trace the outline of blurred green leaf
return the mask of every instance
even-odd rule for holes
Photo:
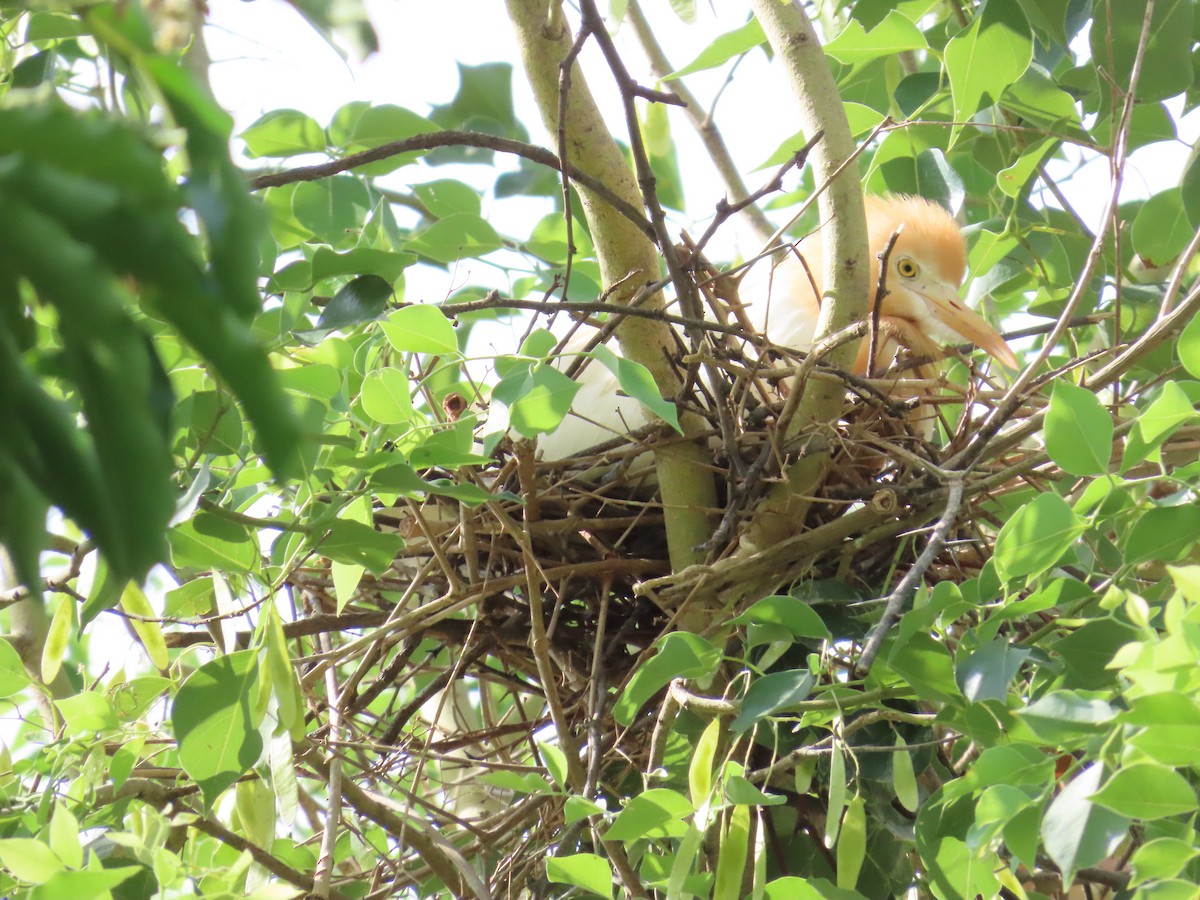
[[[1112,449],[1114,426],[1110,415],[1093,393],[1085,389],[1060,380],[1055,383],[1045,423],[1047,453],[1063,470],[1075,475],[1097,475],[1107,471]]]
[[[200,787],[205,805],[210,808],[225,789],[233,784],[260,760],[264,744],[251,713],[252,700],[255,695],[259,676],[259,655],[257,651],[241,651],[208,661],[186,678],[175,697],[171,707],[171,726],[179,748],[179,758],[184,768]]]
[[[676,632],[667,634],[659,643],[657,653],[638,668],[613,706],[613,716],[623,725],[628,725],[646,701],[654,694],[674,678],[701,678],[712,672],[720,660],[721,654],[719,648],[700,637],[685,633]]]
[[[1151,763],[1136,763],[1119,768],[1099,791],[1091,796],[1092,801],[1130,818],[1149,820],[1188,813],[1196,809],[1198,804],[1194,790],[1185,778],[1173,769]]]
[[[1083,524],[1075,515],[1064,499],[1054,493],[1041,493],[1030,503],[1022,507],[1003,526],[997,538],[994,558],[998,572],[1006,579],[1011,579],[1039,574],[1057,562],[1083,531]]]
[[[765,42],[766,38],[757,19],[752,16],[744,25],[734,30],[719,35],[690,62],[669,75],[663,80],[667,81],[700,71],[717,67]]]
[[[753,681],[742,699],[740,710],[729,727],[736,734],[740,734],[765,717],[807,698],[815,683],[812,673],[806,670],[795,670],[767,674]]]
[[[452,324],[442,311],[435,306],[426,304],[413,304],[401,308],[390,314],[381,326],[392,348],[400,352],[413,352],[442,355],[458,353],[458,340]]]
[[[326,137],[324,131],[316,121],[298,110],[280,109],[266,113],[239,135],[245,144],[249,155],[256,157],[288,157],[301,154],[323,152],[326,147]]]
[[[366,322],[374,321],[382,315],[394,294],[390,282],[377,275],[369,274],[357,277],[339,289],[323,310],[317,324],[317,329],[343,329]]]
[[[1078,869],[1097,864],[1112,852],[1126,838],[1129,820],[1094,804],[1089,799],[1099,788],[1104,766],[1094,762],[1079,772],[1051,803],[1042,824],[1042,836],[1047,853],[1059,867],[1065,883],[1070,883]]]
[[[573,885],[582,888],[590,893],[604,897],[612,897],[613,873],[610,863],[601,856],[588,853],[578,853],[551,857],[547,859],[546,876],[547,880],[552,883]]]
[[[1159,0],[1154,8],[1144,62],[1137,87],[1137,97],[1144,101],[1162,100],[1187,90],[1193,83],[1193,68],[1190,56],[1193,39],[1194,7],[1188,0]],[[1107,70],[1111,59],[1110,79],[1122,90],[1127,89],[1146,11],[1146,0],[1130,0],[1116,4],[1096,4],[1089,40],[1093,60],[1103,60]]]
[[[1004,91],[1024,74],[1032,60],[1033,48],[1028,23],[1018,4],[1011,3],[988,3],[969,25],[950,40],[944,51],[945,68],[951,84],[956,122],[966,122],[984,105],[1000,101]],[[963,126],[956,125],[952,134],[956,138]]]
[[[904,52],[927,50],[928,45],[920,29],[905,16],[897,12],[892,12],[868,31],[855,19],[850,19],[833,40],[826,43],[824,48],[826,55],[848,66],[859,66],[879,58],[889,58]]]

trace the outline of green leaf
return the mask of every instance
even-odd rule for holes
[[[64,864],[48,846],[40,841],[29,838],[15,838],[0,839],[0,863],[17,878],[28,883],[39,884],[45,882],[64,869]]]
[[[1136,886],[1147,881],[1176,877],[1190,861],[1200,854],[1199,850],[1186,841],[1169,837],[1160,837],[1148,841],[1135,851],[1130,861],[1132,876],[1131,886]]]
[[[398,552],[404,545],[404,541],[398,534],[381,532],[364,523],[343,519],[333,521],[328,531],[317,544],[318,551],[329,559],[346,564],[361,565],[377,577],[382,575],[393,562]]]
[[[944,50],[944,60],[952,91],[955,120],[960,123],[969,120],[984,104],[997,102],[1005,90],[1025,73],[1032,59],[1033,49],[1029,26],[1024,14],[1015,2],[1002,3],[988,3],[970,25],[951,39]],[[956,140],[962,126],[957,124],[952,131],[952,143]]]
[[[258,548],[244,526],[207,513],[198,513],[194,518],[175,527],[168,534],[172,560],[176,566],[248,573],[256,569],[260,561]]]
[[[561,789],[566,790],[569,786],[567,780],[568,767],[566,755],[558,746],[539,740],[537,745],[548,773],[556,785]]]
[[[16,650],[8,640],[0,638],[0,699],[13,696],[21,692],[31,681]]]
[[[511,407],[510,420],[513,427],[526,438],[550,432],[557,428],[569,411],[573,400],[580,388],[579,384],[548,364],[539,364],[532,370],[526,390]]]
[[[688,830],[684,820],[695,812],[693,805],[681,794],[669,789],[657,788],[648,790],[631,798],[625,807],[619,812],[603,835],[606,841],[631,841],[646,837],[680,837]]]
[[[146,712],[155,701],[174,686],[174,682],[169,679],[157,676],[142,676],[109,688],[108,698],[119,720],[124,724],[135,720]]]
[[[107,731],[115,729],[120,725],[109,699],[98,693],[87,690],[76,695],[55,701],[56,706],[62,714],[72,735],[79,736],[86,733]]]
[[[952,167],[941,150],[937,148],[929,148],[918,153],[916,160],[917,191],[921,196],[934,201],[951,211],[956,211],[961,208],[965,197],[965,190],[963,182],[956,170]]]
[[[1148,510],[1135,521],[1129,531],[1125,545],[1126,563],[1135,564],[1153,559],[1171,562],[1184,556],[1200,539],[1200,508],[1192,503],[1181,506],[1152,508]]]
[[[466,258],[478,258],[503,247],[503,240],[487,220],[478,215],[467,213],[460,213],[438,220],[417,234],[404,245],[404,249],[420,254],[443,264],[450,264]]]
[[[856,887],[866,857],[867,843],[867,834],[865,804],[861,794],[856,794],[847,805],[836,849],[837,876],[835,881],[840,889],[852,889]]]
[[[339,289],[323,310],[317,325],[318,329],[343,329],[366,322],[373,321],[383,314],[394,293],[390,283],[379,275],[369,274],[355,278]]]
[[[1129,819],[1094,804],[1089,799],[1099,786],[1104,768],[1098,763],[1093,763],[1075,776],[1050,804],[1042,823],[1042,838],[1046,852],[1060,868],[1064,883],[1070,883],[1078,869],[1095,865],[1112,853],[1125,838],[1129,824]]]
[[[136,583],[130,583],[123,592],[120,604],[123,610],[135,617],[129,621],[152,665],[160,671],[166,671],[170,663],[166,644],[161,627],[156,620],[158,615],[146,595]]]
[[[508,63],[491,62],[473,66],[459,62],[457,66],[460,82],[459,90],[450,104],[435,107],[429,117],[440,126],[446,128],[462,128],[526,140],[527,132],[515,113],[512,86],[512,65]],[[439,152],[438,161],[462,161],[466,159],[491,159],[491,151],[468,150],[456,152]]]
[[[40,672],[42,682],[48,685],[54,681],[58,674],[64,657],[68,649],[74,629],[75,602],[68,595],[61,595],[47,632],[42,649]]]
[[[676,432],[683,434],[678,421],[678,410],[674,403],[664,400],[648,369],[635,361],[619,356],[606,346],[600,345],[592,350],[590,355],[605,365],[617,378],[622,391],[642,403],[661,419],[668,423]]]
[[[1133,433],[1127,436],[1125,449],[1122,460],[1122,471],[1141,462],[1176,431],[1179,426],[1196,417],[1197,413],[1189,396],[1176,381],[1166,381],[1159,395],[1138,417]]]
[[[1061,686],[1085,690],[1097,690],[1110,686],[1116,678],[1116,673],[1107,667],[1122,646],[1138,637],[1137,631],[1122,622],[1106,618],[1097,618],[1086,622],[1072,632],[1051,645],[1052,650],[1062,658],[1066,668]]]
[[[712,896],[712,900],[739,900],[743,895],[742,888],[751,835],[750,822],[751,810],[747,805],[737,805],[729,815],[729,824],[720,842]]]
[[[1120,768],[1099,791],[1091,796],[1091,801],[1106,807],[1123,816],[1145,820],[1150,820],[1192,812],[1198,806],[1194,790],[1185,778],[1173,769],[1151,763],[1136,763]]]
[[[360,396],[363,410],[372,420],[383,425],[396,425],[412,423],[417,415],[414,410],[410,392],[413,386],[407,373],[397,368],[388,367],[370,371],[363,380]]]
[[[894,641],[887,661],[890,668],[911,685],[920,697],[942,703],[952,704],[961,702],[961,696],[956,684],[951,656],[945,645],[926,633],[915,633],[903,641]]]
[[[564,823],[568,825],[581,820],[605,813],[605,807],[584,798],[576,796],[567,796],[564,805]]]
[[[548,857],[546,861],[546,878],[552,883],[573,885],[594,894],[605,897],[612,897],[613,875],[611,867],[607,860],[597,855],[588,853]]]
[[[1047,127],[1060,126],[1066,120],[1077,123],[1079,115],[1075,100],[1069,93],[1062,89],[1046,70],[1034,62],[1020,78],[1005,91],[1002,99],[1003,107],[1024,119]],[[1029,5],[1023,5],[1023,10],[1029,11]]]
[[[149,870],[140,865],[112,866],[101,869],[90,869],[82,871],[60,871],[30,892],[28,896],[30,900],[106,900],[110,896],[118,898],[128,896],[116,889],[125,882]]]
[[[1170,265],[1182,253],[1192,238],[1194,231],[1186,213],[1180,187],[1171,187],[1152,196],[1142,204],[1134,220],[1131,232],[1133,247],[1143,266],[1150,269]]]
[[[1010,197],[1019,197],[1035,174],[1038,167],[1058,145],[1058,140],[1047,138],[1033,143],[1023,148],[1018,158],[997,174],[996,181],[1001,190]]]
[[[533,772],[527,772],[521,773],[503,770],[497,770],[480,775],[478,780],[485,784],[520,794],[539,795],[547,795],[555,793],[554,789],[548,780]]]
[[[1137,98],[1142,101],[1160,100],[1177,95],[1191,87],[1194,77],[1191,56],[1194,11],[1192,3],[1187,0],[1158,0],[1153,13],[1143,66],[1137,87]],[[1127,2],[1095,4],[1089,40],[1092,60],[1103,60],[1107,75],[1122,92],[1127,88],[1142,29],[1147,0],[1127,0]]]
[[[1200,764],[1200,725],[1155,725],[1147,728],[1129,740],[1129,744],[1139,749],[1151,759],[1164,765],[1179,767],[1187,767]]]
[[[1161,440],[1168,436],[1181,424],[1200,415],[1193,405],[1189,396],[1176,381],[1167,381],[1162,387],[1160,394],[1154,401],[1138,418],[1136,429],[1144,441],[1151,444]]]
[[[1156,693],[1144,694],[1131,700],[1129,711],[1123,715],[1123,721],[1129,724],[1141,726],[1174,725],[1200,726],[1200,705],[1194,697],[1172,691],[1164,691]]]
[[[1168,566],[1167,568],[1177,591],[1185,598],[1193,604],[1200,604],[1200,566],[1190,565],[1186,566]]]
[[[257,692],[259,657],[258,651],[240,651],[208,662],[191,674],[179,689],[171,708],[172,727],[179,749],[180,764],[200,787],[206,806],[210,808],[220,794],[259,761],[263,750],[263,741],[251,713],[251,705]]]
[[[460,213],[480,215],[482,199],[477,189],[460,181],[449,179],[441,179],[413,186],[412,190],[432,217],[442,218]]]
[[[767,900],[842,900],[845,896],[856,897],[861,896],[854,892],[845,892],[833,893],[818,886],[822,879],[809,879],[793,876],[785,876],[773,880],[766,885],[764,895]],[[829,888],[833,888],[833,884],[825,883]]]
[[[1064,381],[1055,382],[1045,423],[1047,453],[1062,468],[1072,475],[1093,475],[1106,473],[1111,452],[1114,427],[1110,414],[1092,392]]]
[[[688,781],[689,793],[692,804],[698,808],[709,802],[713,785],[714,761],[722,733],[720,718],[714,717],[705,728],[696,742],[688,768]]]
[[[830,758],[829,783],[825,829],[825,843],[831,847],[837,840],[845,807],[846,789],[846,764],[844,744],[834,741]]]
[[[825,45],[824,50],[828,56],[846,65],[857,67],[876,59],[893,57],[903,52],[928,49],[928,45],[920,29],[910,20],[898,12],[892,12],[868,31],[855,19],[850,19],[834,39]]]
[[[1039,737],[1051,742],[1067,742],[1086,736],[1100,733],[1117,715],[1117,711],[1103,700],[1087,698],[1073,691],[1061,690],[1051,692],[1016,712]]]
[[[815,682],[812,673],[807,670],[794,670],[767,674],[755,680],[750,686],[742,700],[739,712],[729,727],[736,734],[742,733],[763,718],[807,698]]]
[[[1063,498],[1055,493],[1041,493],[1030,503],[1020,508],[1002,528],[997,538],[994,556],[997,572],[1006,580],[1039,574],[1055,564],[1083,532],[1084,526]]]
[[[767,41],[757,18],[751,17],[743,26],[718,36],[691,61],[682,68],[666,76],[663,80],[668,81],[699,71],[715,68]]]
[[[831,639],[830,631],[817,612],[808,604],[798,598],[787,595],[772,595],[756,602],[733,620],[733,624],[748,625],[775,625],[782,626],[793,636],[803,638]]]
[[[441,355],[458,353],[458,340],[453,326],[442,311],[435,306],[426,304],[413,304],[395,311],[380,325],[393,349],[402,352],[415,352]]]
[[[985,790],[989,785],[1001,783],[1017,786],[1024,785],[1041,786],[1049,782],[1054,776],[1053,760],[1038,748],[1027,744],[1003,744],[985,749],[964,777],[949,784],[946,790],[947,799]]]
[[[369,247],[359,247],[340,253],[328,247],[322,246],[317,248],[309,264],[310,279],[288,288],[292,290],[303,290],[318,282],[339,275],[376,275],[392,285],[401,278],[405,269],[416,262],[416,255],[390,251]]]
[[[956,666],[956,682],[964,697],[973,702],[981,702],[987,700],[1002,700],[1007,696],[1008,686],[1016,676],[1031,651],[1014,646],[1006,640],[996,640],[977,649],[963,662]]]
[[[724,798],[726,803],[753,806],[771,806],[782,805],[788,802],[788,798],[782,795],[766,793],[742,776],[729,774],[725,779],[724,786]]]
[[[318,123],[306,114],[294,109],[279,109],[267,113],[241,133],[240,138],[244,141],[249,155],[253,157],[287,157],[307,153],[320,153],[326,149],[326,139],[324,131]]]
[[[673,631],[660,640],[657,653],[635,671],[613,708],[613,715],[620,724],[628,726],[645,703],[666,684],[676,678],[703,678],[714,671],[722,656],[721,649],[697,635]]]
[[[361,226],[360,218],[363,211],[370,207],[370,199],[364,184],[357,178],[346,174],[312,182],[304,182],[296,186],[292,195],[292,213],[297,222],[322,241],[336,246],[345,243]]]
[[[912,756],[906,749],[907,745],[903,737],[897,733],[895,743],[898,751],[892,754],[892,782],[897,800],[903,808],[914,813],[918,808],[920,797]]]
[[[439,126],[429,119],[402,107],[390,104],[373,105],[360,112],[355,119],[345,141],[346,150],[356,151],[370,149],[420,134],[440,131]]]
[[[83,869],[83,846],[79,841],[79,822],[66,807],[66,803],[55,806],[48,830],[51,850],[72,869]]]
[[[1200,378],[1200,316],[1195,316],[1187,323],[1179,337],[1176,348],[1181,363],[1188,372],[1195,377]]]

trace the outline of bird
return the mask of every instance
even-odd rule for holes
[[[899,232],[888,258],[887,291],[879,310],[875,373],[867,371],[871,356],[868,338],[861,342],[853,367],[855,375],[872,375],[891,364],[902,349],[918,357],[936,359],[945,343],[964,341],[976,345],[1011,370],[1020,367],[1010,346],[984,318],[967,306],[957,293],[967,273],[967,247],[962,231],[950,212],[937,203],[915,195],[866,195],[865,203],[871,271],[869,304],[874,305],[881,264],[878,257],[894,234]],[[773,344],[801,352],[812,347],[823,292],[823,236],[820,229],[784,252],[773,253],[749,268],[737,291],[750,321]],[[593,360],[579,375],[580,388],[567,419],[555,431],[538,438],[543,459],[560,460],[646,425],[653,417],[639,402],[620,393],[616,377]],[[568,359],[585,346],[596,330],[581,327],[565,349]]]
[[[889,366],[902,347],[917,357],[937,359],[944,343],[964,341],[977,346],[1012,370],[1019,365],[1009,345],[985,319],[967,306],[957,293],[967,273],[967,245],[958,223],[946,208],[924,197],[909,195],[868,195],[864,198],[871,270],[869,303],[873,306],[880,277],[880,256],[894,233],[899,235],[888,257],[887,292],[879,311],[879,339],[876,356],[877,370]],[[738,290],[753,322],[772,343],[800,351],[811,346],[823,292],[823,245],[819,231],[795,245],[794,252],[773,254],[769,264],[753,267]],[[870,355],[869,339],[862,340],[852,371],[859,375],[875,375],[867,371]]]

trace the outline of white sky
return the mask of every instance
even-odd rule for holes
[[[364,61],[343,61],[285,0],[212,0],[206,38],[213,61],[212,83],[221,103],[233,113],[239,131],[273,108],[301,108],[324,125],[341,105],[354,99],[397,104],[423,114],[432,105],[451,101],[458,87],[457,61],[472,65],[496,61],[517,62],[515,42],[503,3],[497,0],[366,0],[366,8],[380,38],[381,50]],[[717,122],[752,187],[757,181],[749,172],[797,129],[786,85],[762,53],[755,52],[743,61],[718,106]],[[662,0],[650,0],[642,4],[674,65],[684,66],[718,34],[744,24],[746,11],[741,3],[701,3],[694,26],[679,21]],[[1153,145],[1136,152],[1131,160],[1126,191],[1130,198],[1176,183],[1190,148],[1181,141]],[[683,169],[713,175],[709,178],[691,179],[687,184],[689,208],[703,218],[724,191],[680,111],[672,109],[674,136],[679,143]],[[594,56],[583,56],[592,90],[616,128],[623,120],[612,81]],[[528,89],[523,85],[518,64],[514,79],[514,97],[519,117],[530,126],[533,141],[551,146]],[[704,102],[713,96],[726,77],[723,69],[689,75],[687,84]],[[626,25],[617,35],[631,69],[646,84],[654,83]],[[1074,190],[1073,203],[1090,223],[1097,219],[1105,201],[1095,190]],[[1181,137],[1190,143],[1200,135],[1200,115],[1193,114],[1181,123]],[[427,178],[445,177],[444,171],[426,170]],[[1106,182],[1107,171],[1096,173]]]

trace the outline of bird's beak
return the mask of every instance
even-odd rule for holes
[[[1011,348],[996,330],[983,318],[967,306],[954,290],[938,285],[920,293],[935,320],[967,341],[977,346],[1010,369],[1018,370],[1020,366]]]

